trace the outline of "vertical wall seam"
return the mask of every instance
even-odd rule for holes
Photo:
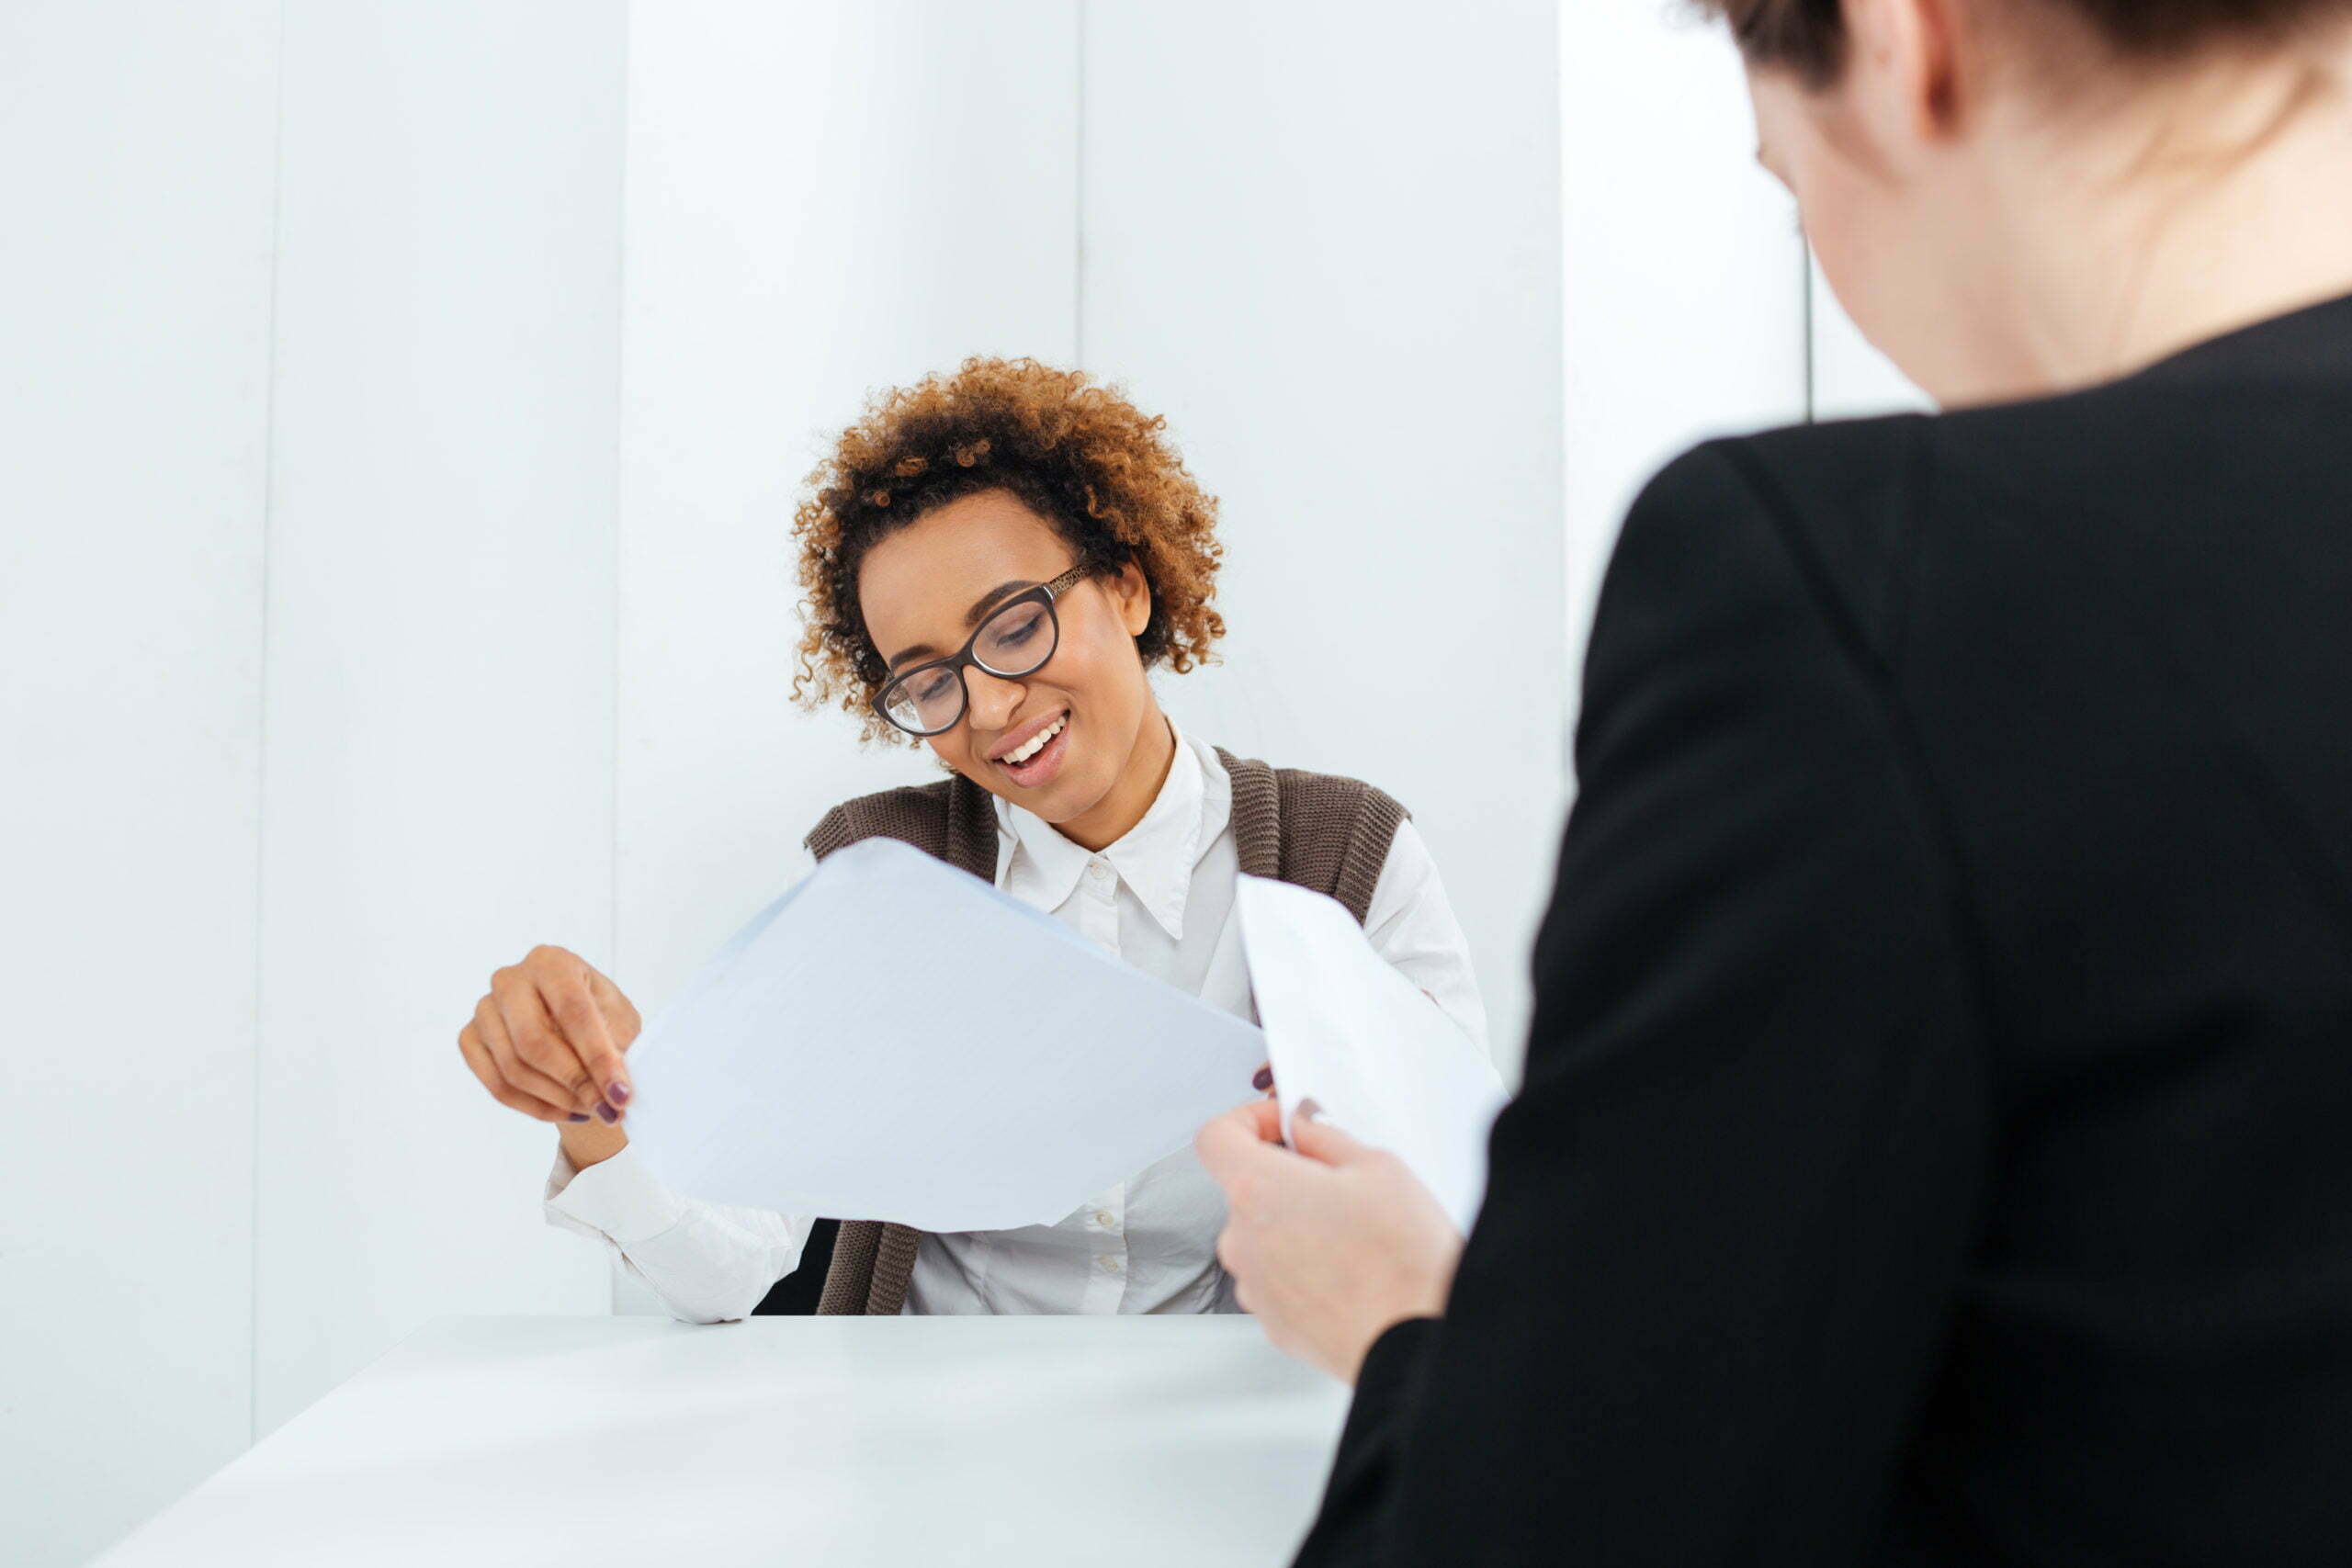
[[[608,672],[608,939],[605,950],[612,975],[622,973],[620,948],[620,819],[622,754],[622,610],[628,311],[628,274],[631,54],[634,6],[622,0],[618,90],[615,276],[616,281],[613,502],[609,529],[610,612]],[[618,1268],[607,1267],[607,1314],[617,1314],[621,1304]]]
[[[1560,6],[1553,8],[1555,37],[1552,78],[1556,121],[1555,148],[1558,209],[1556,265],[1560,310],[1560,350],[1555,367],[1560,391],[1559,533],[1562,545],[1557,576],[1561,586],[1562,733],[1559,760],[1565,802],[1572,808],[1578,788],[1574,744],[1581,710],[1581,670],[1587,633],[1581,623],[1582,584],[1574,579],[1576,552],[1569,542],[1582,536],[1584,518],[1571,512],[1576,501],[1577,457],[1570,436],[1577,311],[1567,276],[1575,241],[1572,212],[1578,193],[1570,189],[1575,169],[1567,144],[1570,113],[1571,31]]]
[[[1086,0],[1073,0],[1074,30],[1073,211],[1074,275],[1073,279],[1073,360],[1080,367],[1085,367],[1086,234],[1085,166],[1086,153]]]
[[[1568,515],[1572,461],[1568,449],[1571,302],[1566,280],[1569,245],[1567,122],[1567,30],[1558,5],[1548,12],[1554,44],[1550,50],[1549,100],[1554,124],[1550,140],[1552,191],[1556,202],[1554,260],[1556,340],[1552,367],[1556,399],[1552,427],[1558,445],[1554,478],[1557,497],[1553,579],[1558,595],[1554,621],[1560,629],[1561,684],[1553,706],[1559,726],[1555,741],[1562,798],[1572,801],[1577,784],[1574,761],[1575,716],[1581,706],[1576,675],[1583,661],[1574,628],[1576,613],[1571,580],[1575,524]]]
[[[284,195],[288,8],[292,0],[279,0],[274,56],[275,98],[272,147],[273,175],[264,352],[262,489],[255,713],[254,910],[252,992],[254,1015],[247,1148],[248,1187],[248,1446],[258,1440],[260,1261],[262,1243],[261,1163],[265,1063],[265,972],[268,812],[271,562],[275,515],[278,363],[278,319]]]

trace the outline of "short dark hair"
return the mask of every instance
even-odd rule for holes
[[[2285,39],[2302,28],[2331,18],[2352,18],[2352,0],[1993,0],[2019,10],[2039,9],[2068,16],[2126,59],[2161,59],[2179,56],[2221,41]],[[1724,17],[1750,62],[1791,70],[1811,86],[1827,85],[1842,72],[1846,43],[1841,0],[1697,0],[1703,10]]]

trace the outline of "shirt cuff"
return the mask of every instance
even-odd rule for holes
[[[589,1226],[625,1247],[671,1229],[686,1214],[688,1204],[665,1186],[636,1156],[633,1149],[625,1147],[612,1156],[562,1179],[571,1162],[559,1151],[556,1171],[550,1177],[547,1210]]]

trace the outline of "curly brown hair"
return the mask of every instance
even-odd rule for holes
[[[1207,660],[1226,626],[1212,600],[1222,549],[1215,536],[1216,500],[1202,491],[1163,434],[1165,418],[1145,415],[1116,390],[1094,383],[1086,374],[1035,361],[975,356],[956,369],[877,396],[807,480],[811,492],[794,516],[806,624],[792,695],[805,708],[832,702],[864,716],[865,739],[902,737],[866,705],[888,674],[864,624],[856,590],[860,563],[874,544],[938,506],[984,490],[1006,490],[1054,525],[1086,568],[1110,573],[1134,561],[1150,587],[1152,611],[1136,648],[1146,666],[1164,662],[1181,673]]]

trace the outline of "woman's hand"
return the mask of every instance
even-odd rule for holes
[[[1405,1318],[1442,1314],[1463,1243],[1440,1204],[1395,1156],[1362,1144],[1301,1108],[1292,1122],[1295,1151],[1282,1146],[1279,1108],[1269,1099],[1231,1111],[1203,1127],[1194,1143],[1204,1166],[1226,1190],[1229,1218],[1216,1247],[1220,1261],[1237,1281],[1237,1301],[1259,1318],[1272,1343],[1351,1383],[1370,1346],[1389,1327]]]
[[[642,1025],[637,1009],[609,979],[567,949],[543,945],[533,949],[519,964],[498,969],[457,1042],[466,1062],[493,1098],[512,1109],[543,1122],[577,1125],[594,1116],[609,1126],[617,1123],[631,1093],[623,1055]]]

